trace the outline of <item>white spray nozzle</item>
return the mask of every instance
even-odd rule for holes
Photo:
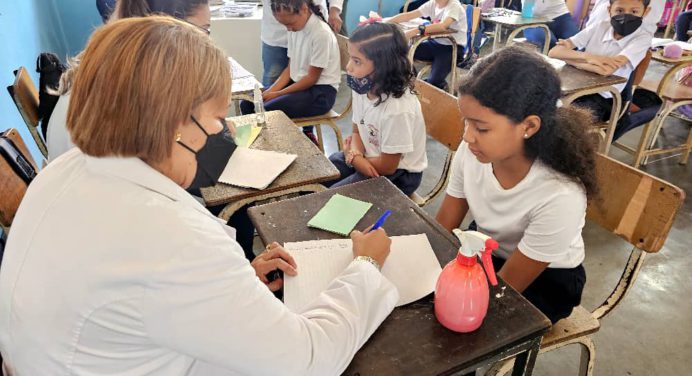
[[[475,231],[462,231],[458,229],[454,229],[453,233],[457,236],[461,243],[461,247],[459,251],[463,256],[469,257],[480,256],[486,248],[486,242],[490,237],[482,233]]]

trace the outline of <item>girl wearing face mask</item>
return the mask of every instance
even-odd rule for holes
[[[413,91],[415,79],[412,67],[407,57],[408,45],[405,37],[397,25],[376,22],[363,25],[356,29],[350,39],[348,47],[350,56],[347,81],[353,92],[353,135],[347,139],[344,152],[333,153],[330,159],[340,172],[340,178],[326,185],[340,186],[379,176],[385,176],[407,195],[411,195],[420,185],[423,171],[427,166],[425,126],[419,101]]]
[[[438,222],[449,231],[459,227],[467,213],[474,219],[478,230],[491,236],[501,245],[493,255],[494,268],[506,282],[522,294],[554,323],[570,314],[573,308],[579,305],[586,277],[582,262],[585,256],[581,233],[584,225],[587,199],[597,196],[594,147],[588,138],[589,117],[585,111],[567,107],[556,107],[561,94],[558,73],[536,53],[514,46],[498,51],[479,61],[459,85],[459,108],[465,124],[463,141],[454,157],[446,196],[437,214]]]
[[[615,75],[628,79],[636,67],[645,56],[651,45],[652,35],[642,28],[643,18],[652,10],[649,6],[650,0],[610,0],[609,14],[610,20],[594,24],[586,28],[570,39],[560,41],[549,53],[550,57],[561,59],[578,68],[604,75]],[[574,103],[592,111],[598,120],[605,121],[609,119],[612,108],[612,94],[604,92],[579,98]],[[622,91],[626,84],[614,85],[618,90]],[[574,51],[576,47],[584,52]]]

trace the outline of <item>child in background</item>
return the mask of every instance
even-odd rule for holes
[[[536,0],[534,8],[534,16],[553,20],[547,24],[550,31],[550,40],[549,44],[550,48],[554,47],[558,39],[566,39],[575,35],[579,30],[564,0]],[[545,33],[543,29],[537,28],[525,29],[524,34],[527,40],[531,43],[539,46],[542,48],[545,42]]]
[[[649,6],[650,0],[610,0],[609,14],[611,20],[593,24],[567,40],[561,40],[549,53],[550,57],[561,59],[578,68],[606,76],[615,75],[628,79],[635,68],[645,56],[651,45],[652,37],[642,26],[643,18],[652,10]],[[606,92],[578,98],[573,104],[590,109],[598,120],[605,121],[609,119],[612,111],[612,94]],[[623,83],[615,86],[621,92],[627,84]],[[582,53],[574,48],[583,49]]]
[[[420,36],[447,33],[451,32],[456,42],[460,46],[459,50],[463,51],[467,38],[467,22],[465,8],[456,0],[431,0],[412,11],[394,16],[387,22],[394,23],[400,23],[423,17],[430,17],[432,24],[420,25],[417,29],[413,29],[406,32],[406,37],[410,39]],[[432,62],[431,72],[426,81],[431,84],[446,91],[447,86],[446,77],[451,72],[452,62],[452,53],[453,49],[450,41],[446,39],[426,40],[418,46],[413,57],[418,60]]]
[[[275,18],[288,29],[288,43],[287,52],[289,59],[289,64],[274,83],[262,93],[266,111],[281,110],[291,118],[297,118],[321,115],[327,113],[335,103],[338,86],[341,80],[340,55],[336,37],[324,19],[319,8],[313,4],[311,0],[271,0],[271,8]],[[243,114],[254,113],[254,103],[247,101],[241,101],[241,110]],[[306,134],[315,142],[317,141],[311,129],[305,128]]]
[[[406,195],[411,195],[420,185],[423,171],[427,166],[425,126],[420,103],[413,90],[415,79],[412,66],[407,57],[408,45],[403,33],[396,25],[375,22],[362,25],[355,30],[349,42],[348,84],[353,89],[353,131],[345,146],[345,151],[333,154],[330,159],[340,172],[340,178],[325,185],[336,187],[379,176],[385,176]]]
[[[655,1],[651,1],[649,5],[651,9],[643,18],[642,28],[653,37],[658,28],[658,24],[661,20],[666,7],[666,0],[657,0]],[[601,22],[610,20],[609,8],[610,6],[610,0],[596,0],[586,22],[585,28]]]
[[[438,222],[450,232],[459,226],[466,215],[471,214],[479,231],[493,237],[501,245],[492,258],[499,276],[541,310],[553,323],[570,315],[573,307],[579,305],[586,277],[582,262],[585,255],[581,232],[585,222],[587,199],[597,195],[597,187],[594,146],[588,136],[589,115],[584,111],[568,107],[556,107],[561,94],[560,80],[555,70],[535,52],[513,46],[500,50],[477,62],[459,86],[459,107],[465,123],[463,140],[453,160],[447,193],[437,215]]]

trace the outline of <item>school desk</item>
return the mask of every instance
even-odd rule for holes
[[[547,55],[549,50],[550,36],[550,31],[547,25],[552,20],[539,17],[527,18],[522,17],[520,12],[510,10],[502,8],[494,8],[489,15],[482,15],[481,19],[486,22],[495,24],[495,28],[493,40],[493,50],[498,49],[502,43],[502,29],[505,28],[513,30],[509,34],[504,44],[508,45],[512,44],[517,35],[523,30],[531,28],[541,28],[545,33],[545,42],[543,48],[543,54]]]
[[[326,189],[318,183],[339,178],[339,172],[328,159],[282,111],[268,111],[266,115],[266,125],[251,147],[255,149],[274,151],[298,155],[295,161],[264,190],[237,187],[222,183],[206,188],[201,189],[202,196],[207,206],[226,205],[218,217],[227,221],[234,212],[245,205],[259,201],[282,197],[299,192],[318,192]],[[254,114],[232,118],[228,120],[244,123],[254,118]]]
[[[489,310],[482,326],[474,332],[465,334],[455,333],[442,326],[435,318],[432,294],[416,302],[395,309],[354,357],[344,375],[447,375],[459,372],[465,373],[509,357],[517,357],[513,375],[531,375],[543,334],[550,328],[550,321],[518,293],[499,279],[499,285],[491,288]],[[361,230],[374,223],[385,210],[393,211],[383,227],[390,236],[426,233],[438,259],[443,267],[457,255],[459,244],[458,240],[443,228],[385,178],[380,177],[322,192],[250,208],[249,215],[264,243],[275,241],[280,243],[321,239],[340,238],[335,234],[313,228],[308,228],[307,223],[335,193],[372,203],[372,207],[355,227]]]
[[[604,142],[601,145],[601,152],[607,155],[611,145],[616,125],[619,117],[622,101],[620,91],[614,85],[624,83],[628,80],[616,75],[605,76],[579,69],[570,65],[566,65],[558,71],[561,80],[562,100],[563,105],[568,105],[578,98],[583,96],[605,92],[610,92],[613,96],[613,104]]]
[[[262,84],[251,71],[248,70],[238,62],[235,58],[231,57],[229,61],[232,71],[231,98],[234,105],[235,115],[241,115],[239,103],[242,100],[254,101],[254,90],[257,85],[262,89],[264,88]],[[248,75],[238,76],[235,72],[244,71],[252,75]]]

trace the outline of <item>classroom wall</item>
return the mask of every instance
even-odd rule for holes
[[[64,60],[68,56],[72,56],[82,50],[88,37],[96,26],[102,23],[93,0],[0,0],[0,87],[0,129],[17,128],[30,149],[35,160],[40,161],[42,157],[6,89],[15,80],[12,71],[20,66],[25,66],[32,74],[35,84],[38,85],[38,75],[35,71],[35,60],[41,52],[54,52]]]

